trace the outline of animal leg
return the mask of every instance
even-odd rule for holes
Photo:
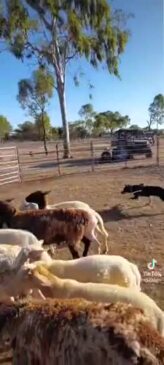
[[[84,247],[83,256],[82,254],[83,258],[85,256],[87,256],[90,246],[91,242],[88,238],[84,236],[82,240],[82,242],[84,243]]]
[[[102,247],[101,243],[97,238],[93,230],[89,235],[87,233],[87,238],[91,241],[96,241],[98,245],[98,254],[101,254],[101,245]]]
[[[151,197],[149,195],[148,200],[148,202],[144,205],[146,206],[150,206],[152,201],[151,202]]]
[[[80,257],[77,250],[75,248],[75,244],[74,246],[71,242],[69,245],[68,243],[68,247],[72,255],[73,259],[79,258]]]
[[[43,294],[40,289],[33,289],[31,295],[32,293],[32,297],[36,299],[40,299],[45,300],[46,299],[44,295]]]
[[[109,250],[108,242],[108,238],[106,236],[105,239],[105,249],[103,253],[106,254],[108,254]]]
[[[138,193],[134,193],[132,197],[129,199],[135,200],[133,199],[137,200],[139,197]]]

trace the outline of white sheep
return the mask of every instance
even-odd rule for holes
[[[47,263],[51,262],[51,259],[47,252],[43,249],[41,241],[34,245],[30,245],[22,248],[20,246],[6,245],[0,245],[0,273],[1,277],[0,284],[0,301],[8,299],[13,301],[15,296],[21,295],[22,293],[26,294],[30,294],[34,297],[41,298],[43,299],[43,296],[40,291],[32,288],[29,286],[29,282],[24,276],[24,272],[22,269],[23,265],[27,262],[36,262],[37,260],[41,260]]]
[[[36,236],[32,233],[28,231],[19,229],[5,228],[4,229],[0,229],[0,245],[5,243],[6,244],[13,245],[17,245],[23,247],[30,245],[38,244],[38,242],[43,243],[43,239],[39,241]]]
[[[104,240],[105,246],[104,253],[108,253],[108,242],[107,244],[108,237],[108,233],[105,228],[103,220],[99,213],[98,213],[94,210],[86,203],[79,201],[68,201],[62,202],[55,204],[49,205],[46,200],[46,196],[50,191],[43,192],[39,190],[34,192],[27,196],[20,206],[20,210],[27,210],[28,208],[28,203],[34,202],[38,204],[39,209],[50,209],[69,208],[82,209],[88,211],[94,216],[96,217],[98,223],[96,227],[96,230],[104,236],[105,242]]]
[[[137,266],[129,261],[123,257],[114,255],[113,256],[101,255],[93,255],[91,256],[83,257],[78,259],[66,261],[64,260],[54,260],[50,259],[48,263],[43,263],[44,266],[53,274],[61,278],[74,279],[80,282],[105,283],[116,284],[127,287],[132,287],[136,288],[140,291],[141,276]]]
[[[38,243],[34,245],[30,245],[22,248],[20,246],[16,245],[1,244],[0,247],[0,274],[5,273],[5,271],[16,269],[19,269],[21,265],[23,265],[25,261],[29,259],[31,263],[32,262],[40,260],[46,263],[50,263],[52,259],[51,258],[47,252],[43,249],[42,244],[43,243],[39,242]]]
[[[147,317],[150,321],[153,326],[159,331],[162,336],[164,336],[164,313],[157,305],[153,299],[152,299],[144,293],[139,291],[134,288],[128,288],[122,287],[118,285],[102,284],[98,283],[81,283],[74,280],[68,279],[61,279],[53,275],[42,265],[29,264],[26,265],[27,275],[31,276],[31,281],[37,285],[37,288],[40,289],[43,295],[55,298],[82,298],[90,301],[111,303],[122,302],[128,303],[142,309]]]

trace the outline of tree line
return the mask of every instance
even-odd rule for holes
[[[13,138],[20,140],[39,140],[44,142],[45,151],[47,154],[47,140],[54,140],[63,138],[64,130],[63,132],[63,127],[53,127],[49,117],[45,109],[48,99],[45,98],[40,101],[40,94],[38,95],[35,90],[35,96],[33,95],[35,83],[31,85],[29,90],[29,84],[23,80],[19,84],[18,100],[22,103],[23,107],[27,107],[32,117],[33,115],[34,122],[26,121],[21,124],[13,131],[10,123],[4,116],[0,115],[0,137],[5,140],[9,139],[11,131],[13,132]],[[98,113],[94,109],[92,104],[89,103],[82,106],[79,111],[79,120],[68,123],[69,127],[70,137],[72,139],[92,137],[100,137],[107,133],[112,134],[115,130],[126,127],[136,129],[141,128],[137,125],[130,125],[130,119],[128,115],[123,116],[118,112],[106,111]],[[148,109],[150,117],[144,129],[149,130],[149,132],[153,126],[156,130],[164,122],[164,95],[158,94],[150,105]],[[41,88],[43,92],[43,88],[44,82]]]
[[[59,133],[63,137],[65,159],[70,156],[70,136],[100,135],[106,131],[112,132],[116,129],[129,124],[129,116],[122,116],[117,112],[107,111],[100,113],[94,113],[89,103],[85,105],[80,114],[81,120],[72,123],[68,123],[66,104],[65,84],[70,63],[74,60],[85,59],[97,70],[102,66],[110,74],[120,78],[119,69],[120,59],[125,50],[130,34],[126,24],[131,14],[125,14],[119,9],[114,9],[108,0],[2,0],[0,8],[0,53],[7,50],[15,56],[18,61],[35,63],[36,67],[29,79],[20,80],[18,87],[18,100],[23,108],[27,109],[29,115],[33,117],[34,122],[25,122],[23,126],[19,125],[16,133],[17,137],[33,133],[38,138],[43,139],[45,150],[47,154],[46,140]],[[154,99],[149,109],[150,117],[147,125],[151,129],[155,122],[157,127],[163,122],[164,96],[159,93]],[[62,128],[51,128],[47,111],[47,107],[55,91],[58,96],[62,122]],[[1,115],[0,124],[0,138],[7,138],[7,134],[11,129],[11,124]],[[78,71],[73,77],[75,85],[79,85],[80,75]],[[89,84],[90,96],[93,85]]]

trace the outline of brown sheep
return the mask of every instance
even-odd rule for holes
[[[68,209],[58,209],[46,210],[48,209],[20,212],[16,212],[16,209],[11,205],[3,201],[0,201],[0,226],[6,225],[11,228],[15,228],[24,229],[31,232],[39,239],[43,239],[45,245],[51,244],[56,242],[58,243],[66,241],[73,258],[78,258],[79,256],[77,248],[82,240],[85,246],[84,249],[83,256],[87,256],[91,241],[96,241],[100,248],[100,244],[95,235],[95,228],[97,225],[97,221],[96,217],[89,212],[79,209],[70,208]]]
[[[69,208],[82,209],[88,211],[97,218],[97,222],[96,231],[101,234],[105,241],[104,242],[105,246],[103,252],[105,254],[107,254],[108,250],[108,233],[105,228],[103,220],[99,213],[92,209],[88,204],[81,201],[63,201],[59,203],[50,205],[47,202],[46,195],[50,193],[50,191],[47,191],[43,192],[39,190],[36,191],[28,195],[21,204],[19,208],[22,211],[33,209],[54,209]]]
[[[6,341],[11,344],[13,351],[13,364],[21,365],[25,364],[32,365],[78,365],[107,365],[111,364],[116,365],[164,365],[164,339],[154,330],[141,310],[133,307],[128,304],[119,303],[113,304],[97,304],[79,300],[58,300],[42,302],[20,303],[9,305],[0,305],[0,343],[2,347]]]

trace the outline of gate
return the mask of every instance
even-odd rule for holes
[[[13,147],[0,147],[0,186],[8,183],[19,182],[21,182],[20,168],[19,164],[19,160],[18,151],[16,146],[11,146]]]

